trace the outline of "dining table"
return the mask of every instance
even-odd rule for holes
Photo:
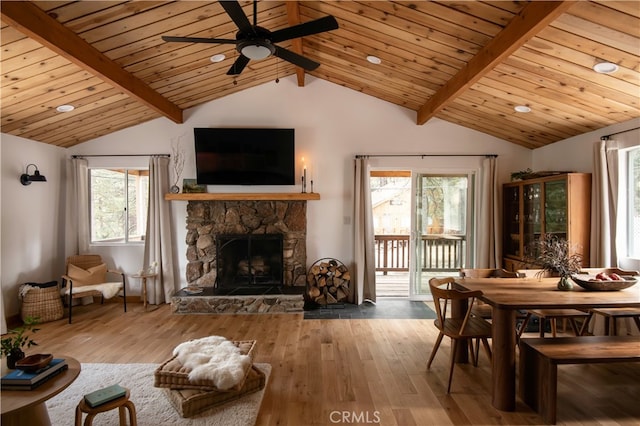
[[[501,411],[514,411],[516,406],[516,314],[518,310],[541,309],[575,309],[588,310],[592,308],[640,307],[640,284],[616,291],[589,291],[575,285],[572,290],[564,291],[557,288],[558,278],[525,277],[521,278],[477,278],[455,277],[455,285],[457,289],[473,291],[479,290],[483,293],[478,298],[492,307],[492,367],[491,371],[492,405]],[[462,316],[468,307],[461,304],[453,310]]]

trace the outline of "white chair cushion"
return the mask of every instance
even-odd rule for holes
[[[87,285],[76,287],[74,280],[73,294],[82,293],[90,291],[100,291],[105,299],[109,299],[117,295],[122,288],[122,282],[115,282],[105,283],[93,285]],[[63,295],[69,296],[69,286],[64,287],[61,292]]]

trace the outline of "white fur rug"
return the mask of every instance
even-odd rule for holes
[[[174,349],[173,353],[184,367],[191,370],[188,376],[190,380],[207,380],[215,384],[216,388],[223,390],[228,390],[239,384],[245,377],[245,373],[251,364],[252,358],[247,355],[243,355],[238,347],[222,336],[208,336],[203,338],[191,340],[180,344]]]
[[[52,425],[59,426],[74,425],[75,408],[85,394],[116,383],[130,389],[130,398],[135,405],[137,416],[137,425],[142,426],[185,425],[197,426],[201,425],[250,426],[255,424],[264,394],[264,389],[223,405],[210,409],[190,418],[182,418],[175,410],[161,389],[154,387],[154,372],[159,364],[102,364],[82,363],[80,375],[67,389],[46,402]],[[112,410],[108,412],[97,414],[93,421],[94,426],[118,425],[118,410]],[[272,365],[257,363],[256,366],[267,375],[267,385]]]

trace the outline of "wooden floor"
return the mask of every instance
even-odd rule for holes
[[[129,312],[123,313],[120,303],[74,307],[74,323],[69,325],[66,319],[43,324],[34,338],[40,344],[26,353],[68,354],[83,363],[159,363],[169,358],[174,347],[185,340],[211,335],[221,335],[234,340],[258,340],[256,362],[269,363],[274,367],[258,419],[258,425],[290,425],[295,426],[349,424],[414,425],[524,425],[541,424],[541,418],[518,400],[516,412],[501,412],[491,407],[489,362],[482,351],[479,366],[462,365],[455,368],[451,395],[446,394],[450,342],[445,339],[430,371],[426,371],[426,362],[436,336],[433,320],[303,320],[302,314],[231,315],[171,315],[168,304],[146,313],[140,304],[129,303]],[[636,425],[640,423],[640,364],[623,364],[562,366],[559,372],[558,425]]]

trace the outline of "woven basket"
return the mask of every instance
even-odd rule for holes
[[[28,317],[37,318],[40,323],[54,321],[63,318],[64,314],[63,307],[58,287],[52,287],[42,288],[34,287],[27,291],[22,298],[21,315],[22,320],[25,321]]]

